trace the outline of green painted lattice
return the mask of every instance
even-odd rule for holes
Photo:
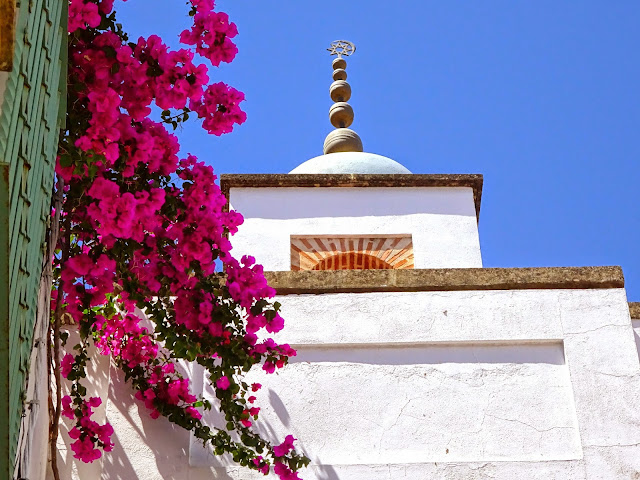
[[[0,114],[0,232],[0,478],[10,478],[15,456],[23,404],[22,394],[28,372],[42,263],[46,228],[49,217],[59,130],[64,118],[66,91],[66,38],[67,2],[62,0],[31,0],[18,2],[13,67],[9,73]]]

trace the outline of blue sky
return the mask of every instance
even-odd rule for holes
[[[640,60],[640,4],[637,0],[561,2],[555,1],[387,1],[369,0],[338,2],[289,0],[277,1],[220,0],[216,4],[238,25],[238,56],[234,62],[212,71],[212,79],[228,83],[246,93],[247,122],[233,133],[220,138],[209,136],[195,124],[179,133],[183,149],[211,163],[218,173],[284,173],[321,152],[323,139],[331,128],[328,118],[331,59],[325,49],[332,40],[344,38],[357,44],[357,52],[349,59],[348,72],[353,91],[351,102],[356,115],[352,128],[360,134],[366,151],[394,158],[415,173],[483,173],[484,187],[479,225],[484,267],[622,265],[630,301],[640,301],[640,192]],[[177,47],[177,34],[189,24],[186,5],[176,0],[132,0],[115,4],[121,22],[132,37],[157,33]]]

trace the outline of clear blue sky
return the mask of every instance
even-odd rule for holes
[[[637,0],[560,2],[556,1],[390,1],[368,0],[337,2],[301,0],[272,1],[218,0],[218,8],[228,13],[239,28],[237,43],[240,51],[234,63],[213,71],[213,78],[230,84],[246,93],[247,122],[233,133],[220,138],[208,136],[197,125],[180,133],[183,149],[211,163],[218,173],[284,173],[321,152],[323,139],[331,128],[328,119],[331,59],[325,49],[332,40],[344,38],[357,44],[357,53],[349,59],[348,72],[353,91],[351,103],[357,115],[353,127],[362,137],[365,150],[394,158],[415,173],[481,173],[485,177],[479,228],[485,267],[622,265],[630,301],[640,301],[640,194],[638,188],[640,181],[640,4]],[[115,4],[121,21],[133,37],[157,33],[177,46],[177,35],[188,23],[186,4],[175,0],[132,0]]]

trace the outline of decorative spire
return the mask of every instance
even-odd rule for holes
[[[361,140],[357,133],[347,128],[353,123],[354,113],[352,107],[347,103],[351,95],[351,86],[346,82],[347,76],[346,69],[347,63],[343,57],[352,55],[356,48],[352,42],[341,40],[333,41],[328,49],[331,55],[338,55],[332,62],[333,70],[333,82],[330,87],[330,96],[334,102],[329,111],[329,116],[331,123],[336,129],[330,132],[325,139],[323,149],[325,154],[340,152],[362,152],[363,148]]]

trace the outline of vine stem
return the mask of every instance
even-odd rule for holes
[[[49,428],[49,440],[51,464],[54,480],[60,480],[60,476],[57,461],[57,441],[58,437],[61,405],[61,383],[60,360],[60,328],[62,312],[62,303],[63,281],[60,277],[58,288],[58,293],[54,315],[53,325],[49,325],[50,342],[47,352],[47,360],[49,365],[48,398],[50,423]],[[55,216],[50,227],[48,261],[52,261],[60,230],[60,219],[63,200],[64,179],[58,177],[54,199]],[[64,239],[61,247],[62,253],[61,268],[69,257],[70,229],[69,223],[67,220],[64,224]],[[51,370],[52,365],[56,392],[55,407],[52,399]]]

